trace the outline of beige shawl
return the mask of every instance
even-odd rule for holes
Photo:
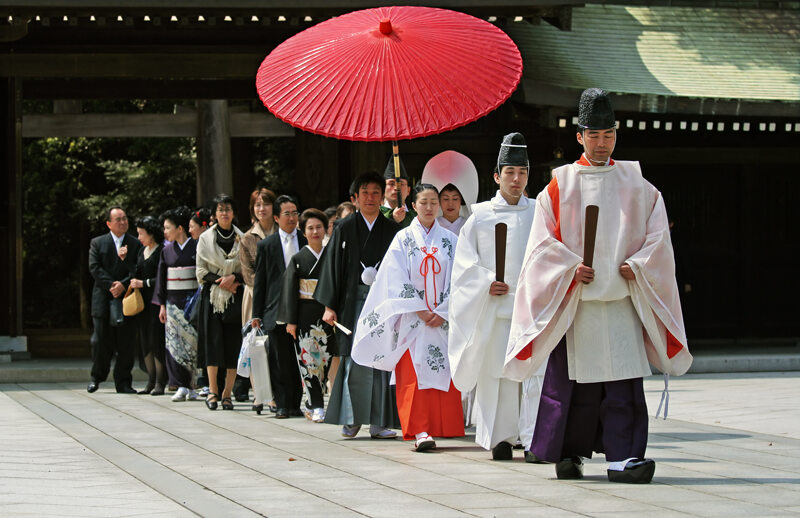
[[[240,272],[241,268],[239,257],[240,241],[243,234],[236,226],[231,226],[237,236],[231,251],[227,255],[216,243],[216,223],[202,234],[198,240],[196,261],[197,271],[197,279],[200,284],[204,284],[204,278],[209,272],[221,277]],[[210,299],[214,313],[223,313],[228,304],[233,301],[233,293],[220,288],[218,284],[213,283],[210,290]]]

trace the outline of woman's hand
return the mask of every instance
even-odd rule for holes
[[[159,320],[162,324],[166,324],[167,316],[166,308],[165,304],[160,306],[159,315]]]
[[[336,312],[332,309],[326,306],[322,319],[323,321],[331,326],[334,326],[334,321],[338,320]]]
[[[295,324],[286,324],[286,332],[292,336],[296,341],[297,339],[297,325]]]
[[[144,283],[142,280],[138,279],[131,279],[130,284],[131,288],[142,288],[144,287]]]
[[[428,310],[421,310],[416,312],[417,316],[427,325],[428,322],[433,318],[434,314],[434,313]]]
[[[231,274],[226,276],[218,278],[215,282],[219,284],[220,288],[221,288],[234,294],[240,284],[236,280],[235,275]]]
[[[427,326],[432,327],[434,328],[439,327],[443,324],[445,320],[440,316],[434,313],[433,312],[433,317],[429,320],[426,323]]]

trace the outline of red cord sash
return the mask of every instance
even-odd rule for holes
[[[430,252],[427,251],[427,247],[420,247],[420,249],[425,255],[420,266],[420,274],[424,277],[425,295],[425,299],[426,305],[430,311],[434,311],[428,300],[427,277],[429,272],[433,272],[434,308],[438,305],[436,301],[436,285],[435,276],[441,272],[441,265],[434,255],[438,251],[438,247],[432,247]]]

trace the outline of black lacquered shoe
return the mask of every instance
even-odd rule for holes
[[[650,483],[654,475],[655,469],[655,462],[651,459],[634,459],[627,463],[623,471],[607,470],[608,479],[610,482],[636,484],[645,484]]]
[[[218,406],[218,395],[214,393],[209,392],[209,394],[205,401],[205,403],[208,409],[214,411],[212,410],[217,410]],[[211,398],[215,398],[212,402]]]
[[[222,409],[225,410],[234,410],[234,406],[230,397],[226,398],[223,398],[221,402]]]
[[[512,445],[509,443],[504,441],[492,448],[492,460],[512,460]]]
[[[581,458],[577,456],[574,456],[563,459],[555,465],[556,474],[558,479],[565,480],[575,480],[583,478],[583,470],[584,466]]]

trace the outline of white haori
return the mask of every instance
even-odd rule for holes
[[[537,199],[537,213],[532,226],[514,309],[504,373],[514,379],[523,379],[541,367],[561,338],[566,334],[570,378],[581,382],[611,381],[650,375],[647,359],[662,372],[679,375],[685,373],[693,359],[688,351],[674,272],[675,268],[665,207],[660,193],[642,177],[638,162],[619,161],[609,166],[593,167],[571,164],[555,169],[553,184],[541,192]],[[594,258],[595,280],[588,285],[576,284],[569,290],[578,265],[582,262],[585,206],[598,204],[599,214]],[[623,262],[631,265],[636,281],[626,281],[618,271]],[[530,345],[531,357],[521,360],[516,357]],[[667,330],[677,342],[668,347]],[[553,207],[553,199],[559,200],[559,207]]]
[[[380,265],[376,279],[372,285],[360,315],[353,344],[352,357],[357,364],[391,372],[408,349],[418,378],[418,389],[449,390],[451,378],[447,340],[450,279],[457,236],[435,222],[428,233],[416,217],[409,227],[401,230],[396,234]],[[439,327],[428,327],[415,313],[422,310],[431,310],[446,321]]]
[[[506,343],[510,326],[517,284],[530,228],[534,217],[535,202],[523,196],[517,205],[509,205],[499,192],[489,201],[473,205],[472,214],[461,229],[453,268],[451,305],[450,309],[449,356],[455,386],[464,393],[475,387],[482,373],[497,378],[503,377]],[[495,225],[502,222],[508,226],[505,271],[505,281],[509,286],[509,293],[501,296],[489,296],[489,286],[496,280],[495,247]]]
[[[166,288],[168,291],[187,290],[196,290],[198,287],[198,283],[196,277],[196,267],[192,266],[186,266],[182,267],[167,267],[167,281]]]

